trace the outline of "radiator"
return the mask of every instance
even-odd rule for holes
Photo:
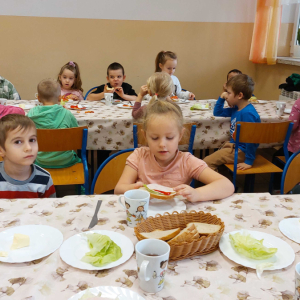
[[[300,92],[294,91],[290,92],[283,89],[281,89],[281,93],[279,97],[279,100],[287,101],[288,100],[296,100],[300,98]]]

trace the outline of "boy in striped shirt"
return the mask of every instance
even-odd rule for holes
[[[3,159],[3,162],[0,162],[0,198],[12,199],[13,198],[43,198],[56,197],[55,189],[50,174],[45,170],[34,164],[38,151],[38,147],[35,124],[31,119],[25,116],[17,114],[10,114],[0,119],[0,155]]]

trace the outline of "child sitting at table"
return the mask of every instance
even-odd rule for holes
[[[135,91],[130,84],[123,82],[126,78],[125,72],[123,66],[116,61],[108,66],[107,71],[107,76],[106,78],[108,82],[107,84],[103,84],[99,86],[93,91],[88,95],[87,100],[94,101],[104,99],[104,93],[113,93],[113,98],[116,99],[122,100],[135,101],[137,96]]]
[[[1,105],[0,103],[0,118],[4,117],[5,115],[12,114],[18,114],[25,115],[25,111],[21,108],[20,107],[16,107],[8,105]]]
[[[79,127],[76,119],[70,111],[59,105],[60,87],[59,83],[51,79],[44,79],[37,85],[38,95],[38,99],[44,106],[37,106],[31,109],[28,114],[28,117],[32,119],[38,129],[53,129],[66,128]],[[63,168],[72,166],[81,161],[74,151],[60,151],[58,152],[39,152],[36,160],[36,164],[44,168]]]
[[[147,105],[141,106],[141,102],[144,96],[148,94],[152,97],[149,104],[156,100],[170,100],[170,96],[174,88],[173,82],[171,77],[167,73],[163,72],[157,72],[152,75],[147,81],[147,85],[142,86],[139,93],[134,105],[132,112],[132,116],[134,119],[138,119],[142,117],[147,106]]]
[[[45,170],[34,164],[38,151],[36,128],[34,122],[27,117],[19,114],[9,114],[0,119],[0,155],[3,159],[3,162],[0,162],[0,198],[5,198],[9,199],[18,198],[43,198],[56,197],[55,189],[50,174]]]
[[[223,117],[231,117],[230,133],[231,137],[230,142],[226,142],[221,149],[206,157],[204,160],[210,168],[216,171],[218,166],[229,163],[234,163],[234,144],[233,135],[237,122],[261,122],[258,114],[253,105],[248,102],[254,89],[254,83],[251,77],[244,74],[240,74],[233,77],[227,82],[226,86],[227,92],[223,92],[220,97],[219,97],[214,109],[214,116]],[[238,162],[237,169],[244,170],[251,168],[255,159],[255,155],[258,144],[239,143],[238,158]],[[225,99],[228,102],[229,108],[224,108]]]
[[[196,97],[195,96],[194,94],[188,91],[182,91],[182,89],[178,78],[174,75],[177,65],[177,56],[174,52],[168,51],[160,51],[157,55],[155,61],[155,72],[164,72],[170,75],[173,81],[175,88],[174,95],[181,99],[187,99],[192,100]]]
[[[127,159],[125,168],[121,177],[114,190],[115,194],[122,194],[128,190],[141,188],[144,184],[157,183],[168,187],[172,187],[177,193],[192,202],[220,199],[230,196],[234,191],[233,184],[226,178],[207,167],[206,163],[187,152],[182,152],[178,150],[178,145],[185,132],[183,125],[183,116],[180,107],[174,103],[168,101],[156,100],[147,106],[143,121],[143,128],[148,147],[137,148]],[[193,178],[202,182],[207,185],[195,189],[189,186]]]
[[[72,61],[66,63],[61,69],[58,75],[57,81],[60,83],[61,89],[61,96],[63,96],[69,99],[76,100],[84,100],[83,95],[82,82],[81,80],[79,67],[77,63]]]

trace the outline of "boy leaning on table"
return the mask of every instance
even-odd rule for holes
[[[34,164],[38,151],[38,146],[37,142],[36,129],[34,122],[29,118],[23,115],[15,114],[9,114],[0,119],[0,155],[3,159],[3,162],[0,162],[0,198],[12,199],[15,198],[45,198],[56,197],[55,189],[50,174],[45,170]]]
[[[125,72],[123,66],[116,61],[108,66],[107,71],[107,76],[106,78],[108,82],[107,84],[103,84],[97,87],[93,92],[88,95],[87,100],[91,101],[95,101],[99,100],[104,99],[104,93],[113,93],[113,98],[115,99],[132,101],[136,100],[137,95],[135,91],[129,83],[123,82],[126,78]]]
[[[204,160],[211,169],[217,171],[218,166],[228,163],[234,163],[234,144],[233,135],[237,122],[255,122],[260,123],[261,121],[259,116],[253,105],[248,102],[252,95],[254,88],[254,83],[251,77],[245,74],[241,74],[233,77],[226,83],[227,92],[223,92],[219,98],[214,109],[214,116],[225,117],[231,117],[230,133],[231,137],[230,142],[226,142],[219,150],[208,156]],[[256,151],[259,144],[239,143],[238,158],[238,163],[237,168],[240,170],[245,170],[251,168],[255,159]],[[224,108],[225,99],[230,107]]]

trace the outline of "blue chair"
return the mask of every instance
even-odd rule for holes
[[[134,151],[134,148],[129,148],[131,149],[122,150],[110,156],[101,164],[96,173],[93,180],[91,188],[91,194],[102,194],[106,192],[114,189],[120,178],[123,172],[125,165],[127,157]]]
[[[281,183],[281,194],[285,194],[290,192],[296,184],[300,182],[300,150],[296,152],[288,159],[283,171]]]
[[[37,129],[37,138],[39,147],[39,151],[49,152],[58,151],[62,151],[77,150],[81,149],[81,158],[82,162],[74,165],[70,167],[62,168],[45,168],[50,174],[52,178],[54,185],[77,185],[79,186],[84,185],[86,195],[89,195],[89,176],[87,163],[86,152],[87,141],[88,131],[87,127],[75,127],[77,128],[57,129]]]
[[[95,87],[94,87],[89,90],[88,91],[85,95],[84,98],[84,100],[86,100],[88,95],[94,90],[98,87],[97,86]]]
[[[272,163],[260,155],[256,155],[256,157],[252,167],[247,170],[237,170],[238,149],[239,143],[279,143],[284,141],[284,153],[287,160],[289,156],[287,146],[292,129],[293,123],[288,122],[272,123],[262,123],[240,122],[237,123],[235,133],[233,137],[235,140],[235,149],[234,164],[224,164],[233,174],[233,183],[236,188],[236,175],[246,175],[245,182],[244,192],[253,192],[254,186],[255,174],[271,173],[271,178],[269,188],[269,192],[272,193],[273,183],[273,174],[282,172],[282,170]]]
[[[185,135],[184,135],[179,144],[180,145],[190,145],[188,146],[188,150],[192,155],[193,153],[193,147],[196,130],[196,126],[195,123],[187,123],[189,124],[184,124],[184,128],[191,134],[189,136]],[[141,132],[142,128],[142,124],[140,123],[134,123],[133,126],[133,134],[134,148],[138,148],[138,144],[145,145],[147,144],[143,134]]]

